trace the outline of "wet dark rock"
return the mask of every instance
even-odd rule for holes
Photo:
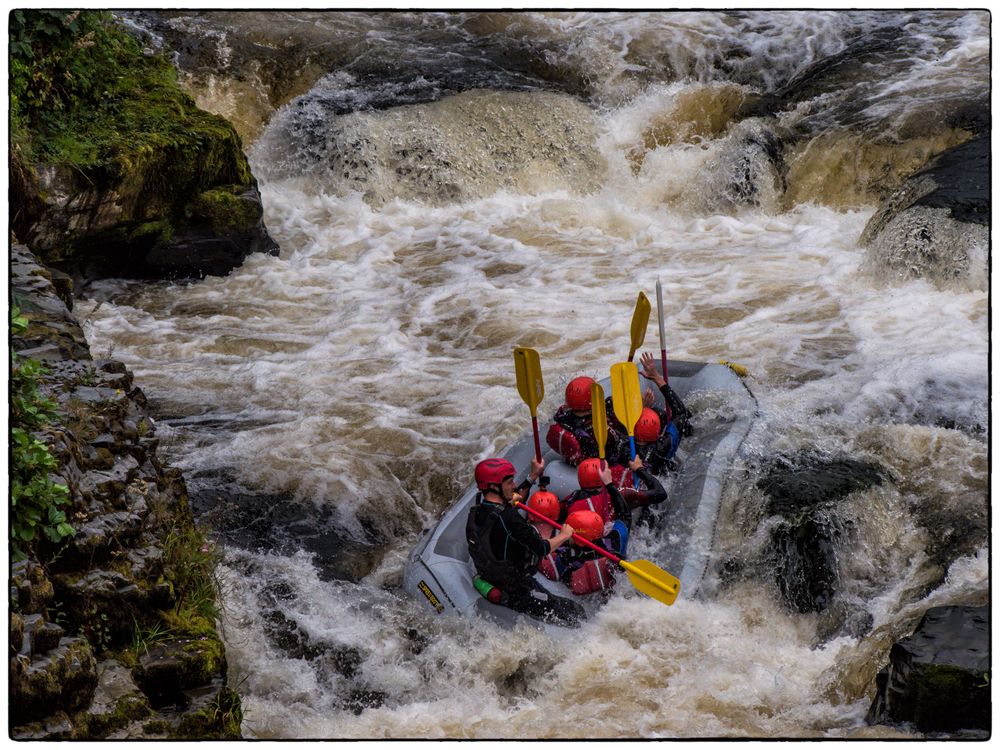
[[[14,727],[10,730],[10,737],[16,741],[35,740],[44,740],[49,741],[66,740],[72,737],[74,727],[69,718],[64,712],[59,712],[43,720]]]
[[[786,603],[798,612],[817,612],[826,609],[832,602],[839,587],[839,554],[852,529],[852,522],[837,512],[836,506],[839,501],[853,493],[884,481],[886,476],[881,467],[848,458],[830,458],[807,452],[790,457],[779,456],[757,484],[768,496],[764,513],[782,518],[771,531],[770,563],[774,568],[779,589]]]
[[[12,247],[12,294],[30,322],[26,333],[10,342],[17,353],[45,351],[50,358],[39,388],[57,403],[57,417],[44,433],[57,466],[54,475],[69,488],[72,505],[65,510],[76,533],[59,545],[40,536],[28,548],[29,559],[10,566],[10,643],[16,650],[10,660],[11,736],[41,739],[95,739],[114,735],[143,736],[143,721],[151,711],[148,698],[136,688],[111,703],[95,693],[94,652],[107,653],[112,649],[136,659],[136,636],[167,624],[180,648],[182,693],[225,681],[225,655],[220,639],[201,608],[193,615],[176,606],[183,589],[175,595],[176,566],[164,553],[167,535],[193,533],[194,521],[188,506],[184,478],[178,469],[163,466],[155,454],[154,426],[124,364],[111,360],[92,361],[80,325],[59,299],[47,273],[26,247]],[[176,708],[166,726],[172,730],[185,723],[185,738],[239,737],[239,697],[224,688],[215,690],[200,708]]]
[[[171,704],[186,707],[190,704],[191,696],[184,691],[212,684],[215,677],[226,670],[224,660],[220,663],[216,645],[208,640],[181,640],[156,646],[140,657],[138,666],[132,672],[136,683],[157,709]]]
[[[913,634],[902,639],[891,647],[888,665],[878,674],[876,695],[866,719],[871,724],[890,724],[911,723],[921,732],[932,736],[936,733],[957,733],[963,730],[990,730],[990,652],[989,607],[948,606],[931,608],[927,611]]]
[[[263,209],[257,189],[253,188],[236,195],[237,200],[249,204],[256,215],[256,221],[247,228],[219,226],[214,228],[207,220],[195,223],[184,231],[177,232],[168,243],[156,243],[148,251],[142,261],[142,270],[136,274],[170,278],[187,277],[199,278],[208,275],[224,276],[241,264],[248,255],[255,253],[278,254],[279,246],[267,233],[262,221]]]
[[[56,648],[65,634],[64,629],[57,624],[43,620],[39,620],[31,629],[30,633],[31,647],[31,655],[34,656],[46,654]]]
[[[12,656],[20,652],[24,643],[24,634],[25,626],[23,618],[15,612],[10,612],[9,643],[9,655]]]
[[[173,739],[181,740],[196,739],[209,736],[224,739],[241,739],[240,724],[242,720],[242,708],[239,696],[220,679],[201,687],[183,692],[189,708],[168,731],[168,736]]]
[[[253,252],[277,254],[278,246],[266,231],[257,183],[249,168],[239,136],[227,121],[198,110],[191,99],[176,89],[173,105],[188,124],[182,142],[149,147],[141,154],[122,153],[113,167],[91,175],[64,164],[32,164],[38,180],[20,187],[34,190],[42,208],[31,219],[19,222],[18,234],[46,263],[62,272],[58,282],[63,286],[66,275],[73,278],[77,289],[86,281],[107,278],[191,278],[228,274]]]
[[[253,550],[272,550],[289,553],[296,550],[305,549],[315,554],[314,562],[322,579],[358,581],[374,569],[384,553],[385,549],[338,526],[330,508],[301,502],[287,495],[257,494],[246,490],[221,476],[197,478],[190,483],[190,503],[196,516],[211,526],[218,539],[226,544]]]
[[[296,659],[312,660],[323,656],[326,652],[326,648],[321,645],[313,644],[309,636],[301,631],[295,622],[277,610],[269,610],[264,613],[264,632],[269,640],[291,658]]]
[[[17,593],[12,602],[21,612],[29,614],[42,612],[47,605],[52,601],[54,594],[53,586],[41,565],[30,559],[15,563],[11,567],[11,584],[12,594]]]
[[[143,531],[145,516],[125,511],[102,513],[75,526],[76,534],[64,543],[63,555],[55,569],[64,570],[87,564],[101,563],[107,561],[113,552],[127,547],[137,540]]]
[[[119,662],[111,659],[97,663],[98,684],[91,704],[87,711],[73,716],[75,725],[74,736],[80,738],[103,738],[133,722],[150,716],[152,712],[147,696],[136,686],[129,669]]]
[[[868,248],[868,266],[876,273],[903,279],[925,278],[939,285],[963,281],[974,287],[985,286],[991,204],[990,159],[992,141],[987,133],[950,149],[936,157],[927,168],[907,179],[900,188],[887,198],[869,221],[859,241]]]
[[[13,300],[30,319],[29,327],[23,334],[11,340],[11,346],[23,355],[46,361],[90,359],[89,345],[79,323],[57,294],[47,270],[38,263],[29,249],[25,245],[13,244],[10,248],[10,282]]]

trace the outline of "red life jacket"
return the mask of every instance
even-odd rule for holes
[[[606,558],[603,557],[587,561],[570,575],[570,590],[577,595],[583,595],[611,589],[615,584],[615,579],[610,562]]]
[[[549,446],[563,457],[566,462],[575,466],[586,457],[580,445],[578,438],[569,430],[558,424],[553,423],[547,432],[546,441]]]
[[[599,492],[592,494],[592,490],[578,490],[566,496],[563,501],[564,510],[563,519],[573,512],[580,510],[589,510],[599,514],[605,524],[615,520],[615,515],[613,505],[606,489],[602,487]]]
[[[554,581],[560,580],[560,574],[558,568],[556,557],[556,552],[551,552],[541,559],[539,568],[540,572],[547,578]]]

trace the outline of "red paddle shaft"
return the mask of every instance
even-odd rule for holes
[[[532,415],[532,426],[535,450],[535,456],[537,461],[541,462],[541,450],[539,436],[539,431],[537,417]]]
[[[667,363],[666,350],[661,347],[661,354],[662,372],[666,383],[670,382],[669,381],[667,371]]]
[[[578,534],[573,532],[572,537],[574,541],[587,547],[601,554],[616,563],[620,563],[621,559],[606,550],[592,543]],[[538,520],[546,523],[554,528],[560,528],[559,524],[541,513],[520,502],[513,502],[514,507],[523,509]]]

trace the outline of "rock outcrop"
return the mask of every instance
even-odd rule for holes
[[[265,229],[260,197],[238,134],[227,120],[198,108],[192,98],[180,89],[172,62],[164,55],[149,54],[105,11],[24,11],[12,17],[10,207],[11,230],[47,265],[68,273],[78,281],[102,277],[173,278],[227,274],[253,252],[277,253],[277,245]]]
[[[40,389],[58,404],[56,421],[47,425],[42,435],[57,463],[56,479],[68,487],[71,506],[66,514],[76,533],[59,544],[36,537],[28,559],[15,563],[11,569],[10,668],[10,727],[14,739],[97,739],[111,736],[228,738],[239,737],[239,699],[226,685],[225,651],[215,625],[216,593],[206,578],[213,564],[211,546],[195,528],[182,475],[158,459],[155,426],[144,407],[146,399],[121,361],[93,359],[79,323],[60,299],[49,274],[24,245],[11,247],[11,295],[30,325],[11,343],[18,356],[38,359],[46,367]]]
[[[765,515],[781,517],[771,530],[772,565],[782,596],[790,607],[799,612],[820,612],[831,604],[839,588],[839,551],[850,532],[851,521],[840,516],[836,510],[837,503],[852,493],[883,482],[886,476],[879,467],[849,458],[832,459],[808,453],[790,457],[778,456],[758,485],[768,496]]]
[[[933,607],[927,611],[913,634],[895,643],[890,650],[889,662],[877,677],[877,692],[867,717],[869,724],[914,724],[917,730],[931,736],[945,736],[983,739],[990,731],[990,652],[989,607]]]
[[[107,184],[93,184],[68,167],[37,164],[38,220],[19,228],[18,237],[32,246],[44,262],[83,280],[110,276],[146,278],[180,278],[227,274],[242,263],[246,256],[257,251],[276,255],[279,247],[267,233],[260,196],[235,133],[220,127],[218,140],[202,149],[175,153],[165,150]],[[214,175],[200,174],[197,166],[213,159],[222,162]],[[179,174],[189,166],[192,173],[188,180],[169,177],[173,173]],[[187,165],[176,165],[162,175],[165,162],[189,161]]]
[[[861,244],[868,247],[868,267],[877,275],[900,279],[925,278],[938,286],[958,285],[969,288],[985,288],[988,282],[987,265],[991,200],[990,185],[990,138],[988,133],[941,153],[928,167],[911,177],[881,205],[862,233]]]

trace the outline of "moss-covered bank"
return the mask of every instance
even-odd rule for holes
[[[28,243],[44,262],[85,278],[109,275],[146,277],[197,276],[227,273],[252,252],[277,252],[263,224],[260,198],[238,134],[226,120],[198,109],[177,84],[175,68],[165,56],[148,53],[105,11],[16,10],[10,16],[11,227],[20,241]]]

